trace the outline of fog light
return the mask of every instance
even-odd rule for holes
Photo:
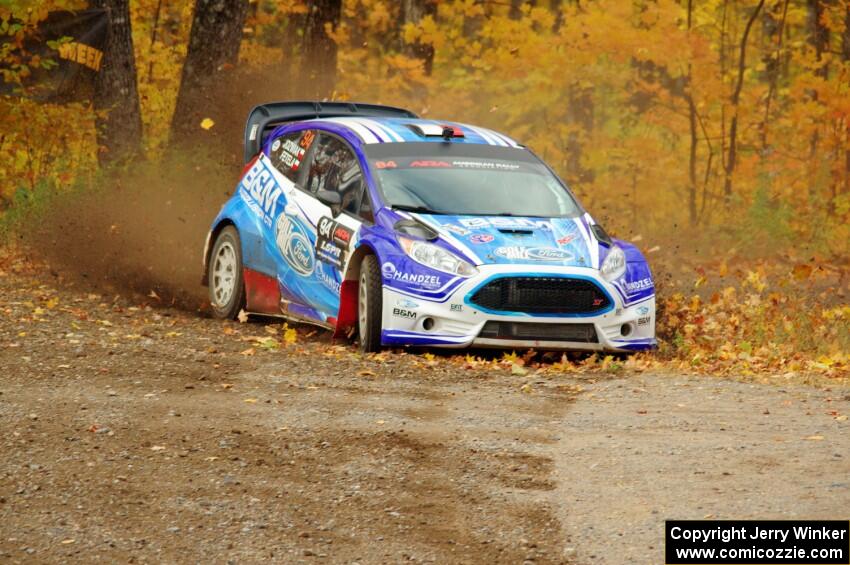
[[[435,323],[434,319],[430,317],[427,317],[422,320],[422,326],[424,330],[429,331],[434,327]]]
[[[621,334],[624,338],[632,333],[632,328],[631,324],[623,324],[621,327]]]

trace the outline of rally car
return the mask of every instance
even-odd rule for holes
[[[204,252],[204,276],[214,314],[222,318],[235,318],[241,312],[274,315],[326,327],[340,336],[356,336],[363,351],[377,351],[383,346],[499,347],[630,352],[655,347],[655,286],[646,260],[634,245],[609,237],[554,172],[528,149],[507,136],[485,128],[447,121],[422,119],[406,109],[355,103],[281,102],[258,106],[249,114],[244,141],[246,166],[234,194],[213,221]]]

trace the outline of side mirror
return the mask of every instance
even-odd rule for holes
[[[316,194],[317,199],[324,204],[330,207],[334,216],[338,215],[340,213],[342,200],[341,195],[337,192],[323,189],[318,191]]]

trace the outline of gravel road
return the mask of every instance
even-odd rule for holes
[[[326,333],[299,326],[293,344],[279,323],[225,323],[156,305],[158,300],[94,294],[48,275],[4,273],[0,278],[0,559],[10,562],[161,562],[402,563],[661,563],[665,518],[846,518],[850,502],[850,390],[812,388],[785,382],[758,385],[706,377],[648,374],[609,377],[554,373],[518,375],[502,369],[464,368],[446,357],[392,352],[364,358],[346,343],[333,343]]]

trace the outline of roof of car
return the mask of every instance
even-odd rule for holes
[[[453,122],[421,119],[374,117],[332,117],[308,120],[314,122],[330,123],[345,127],[367,144],[399,142],[444,142],[441,132],[447,126],[456,130],[452,143],[486,144],[507,147],[522,147],[518,142],[503,134],[481,127]]]

